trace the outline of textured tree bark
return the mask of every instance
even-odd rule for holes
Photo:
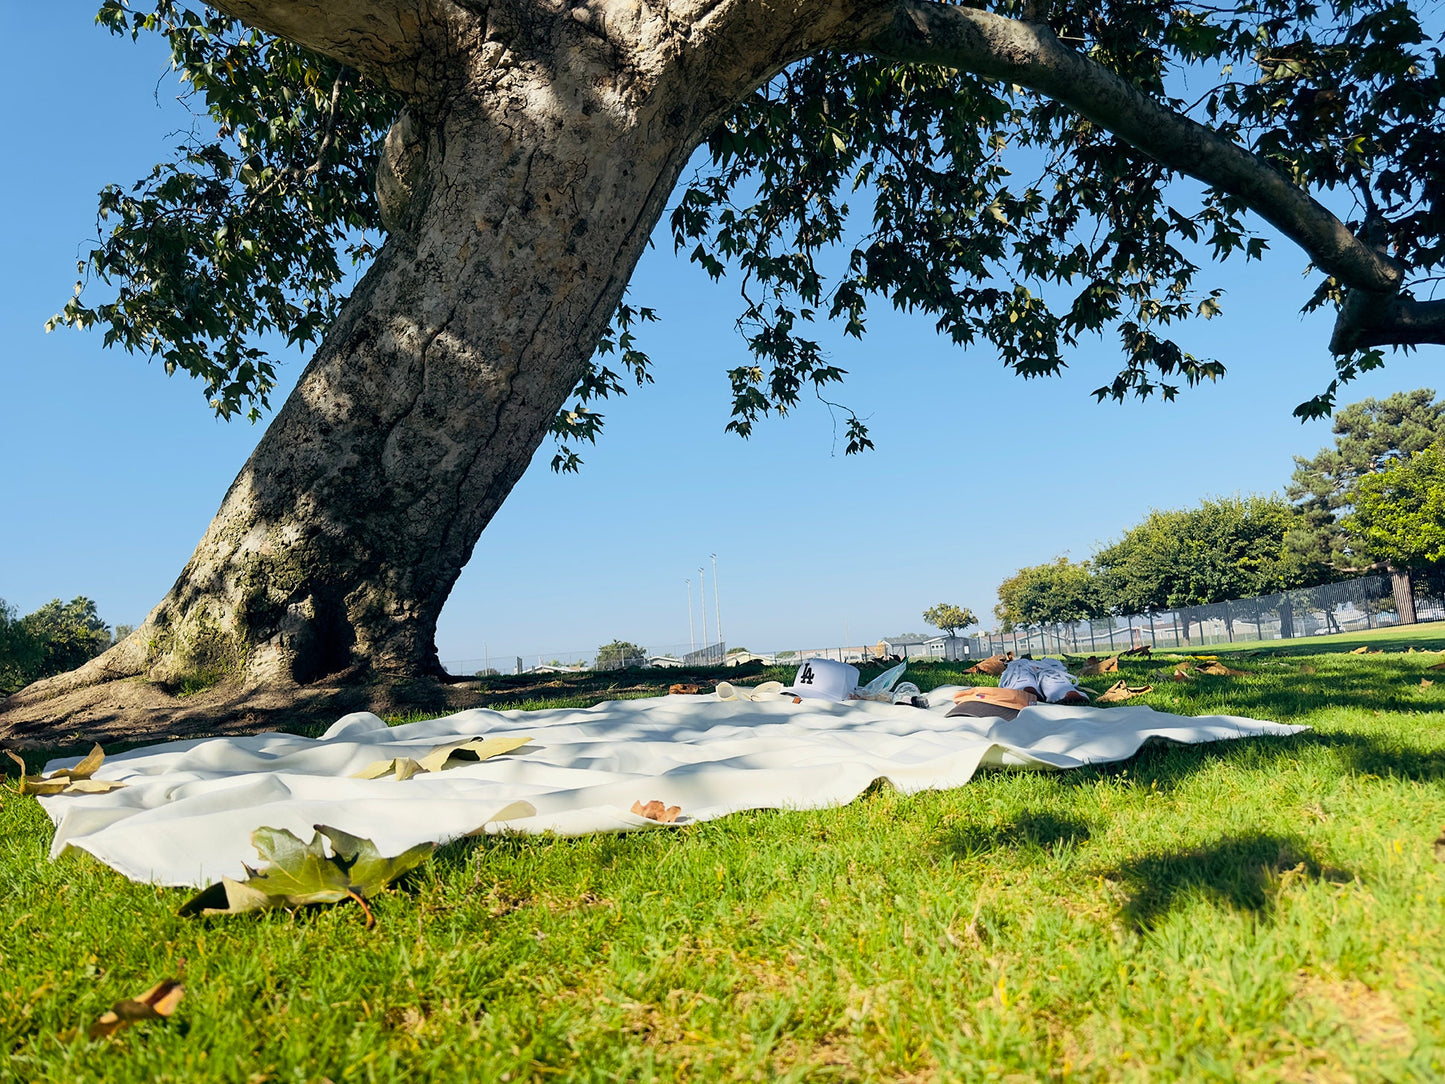
[[[444,678],[433,643],[437,616],[484,528],[519,478],[581,373],[693,149],[738,97],[835,31],[845,10],[826,20],[743,4],[713,6],[708,30],[685,38],[668,18],[637,2],[600,8],[486,9],[470,23],[452,17],[423,81],[410,69],[394,82],[425,88],[388,136],[377,188],[391,236],[242,470],[176,584],[131,637],[77,671],[38,683],[6,700],[0,726],[16,733],[104,715],[105,683],[141,677],[146,727],[164,727],[186,707],[169,693],[224,683],[232,705],[257,701],[257,690],[286,691],[318,683],[381,683]],[[248,5],[296,17],[285,4]]]
[[[1414,603],[1412,578],[1408,570],[1390,570],[1392,591],[1400,624],[1413,624],[1418,622]]]

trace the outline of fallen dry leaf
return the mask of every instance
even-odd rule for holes
[[[642,817],[662,823],[674,823],[681,812],[681,806],[665,806],[661,800],[652,800],[645,804],[640,801],[634,801],[631,812]]]
[[[1118,662],[1119,656],[1115,655],[1101,660],[1093,656],[1087,660],[1081,672],[1082,676],[1090,676],[1105,673],[1114,673],[1118,671]]]
[[[1152,652],[1152,645],[1142,645],[1139,647],[1133,648],[1120,652],[1123,655],[1146,657],[1150,656]]]
[[[1369,652],[1368,646],[1362,646],[1352,650],[1348,653],[1355,654],[1365,654]]]
[[[98,1018],[88,1030],[88,1037],[93,1040],[109,1036],[122,1029],[145,1020],[162,1019],[171,1016],[184,996],[184,986],[177,980],[167,978],[134,999],[125,999],[114,1004],[111,1009]]]
[[[680,683],[670,685],[669,690],[669,695],[690,695],[700,693],[700,687],[695,684],[689,684]]]
[[[125,787],[125,783],[112,780],[96,780],[91,778],[104,762],[104,754],[100,745],[96,744],[88,754],[76,765],[67,769],[58,769],[48,775],[27,775],[24,760],[7,749],[7,754],[19,767],[18,791],[23,795],[48,796],[62,794],[98,794]]]
[[[351,778],[374,779],[393,773],[398,781],[404,781],[418,774],[436,772],[486,760],[512,751],[531,741],[529,737],[493,737],[472,739],[438,746],[421,758],[398,757],[374,762]]]
[[[1189,675],[1185,669],[1181,668],[1174,671],[1172,677],[1172,681],[1180,682],[1189,680]]]
[[[1445,661],[1431,665],[1426,669],[1435,670],[1445,670]]]
[[[1420,687],[1425,688],[1431,687],[1434,683],[1431,679],[1422,678],[1420,682]]]
[[[1434,841],[1434,855],[1437,861],[1445,862],[1445,828],[1442,828],[1441,835]]]
[[[1207,664],[1198,668],[1198,672],[1202,674],[1214,676],[1243,676],[1245,672],[1234,670],[1217,661],[1207,663]]]
[[[1099,696],[1096,702],[1101,703],[1118,703],[1152,691],[1153,685],[1147,685],[1135,687],[1128,685],[1126,681],[1120,680]]]
[[[993,655],[981,660],[973,666],[963,672],[967,673],[980,673],[997,677],[1002,675],[1013,654],[1006,655]]]

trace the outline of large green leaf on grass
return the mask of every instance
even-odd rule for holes
[[[247,866],[248,879],[241,881],[226,878],[204,890],[181,908],[180,915],[231,914],[309,904],[335,903],[350,897],[362,903],[432,856],[436,844],[421,843],[395,856],[382,856],[373,842],[332,827],[317,824],[311,841],[305,843],[288,830],[262,826],[252,833],[252,842],[265,864],[258,870]],[[327,854],[323,837],[332,844]]]

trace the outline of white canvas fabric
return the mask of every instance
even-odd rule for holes
[[[170,742],[109,757],[96,777],[125,781],[128,786],[102,795],[53,796],[39,799],[56,825],[52,857],[76,846],[137,881],[200,886],[244,874],[243,864],[258,861],[248,837],[260,825],[285,828],[306,839],[318,822],[373,840],[386,855],[425,841],[443,842],[479,832],[585,833],[661,827],[628,811],[634,801],[658,800],[683,808],[679,823],[707,820],[750,808],[823,808],[850,802],[880,778],[906,793],[959,786],[983,767],[1055,769],[1126,759],[1151,737],[1189,743],[1298,732],[1304,728],[1232,716],[1180,717],[1142,707],[1034,706],[1012,720],[947,718],[955,687],[932,692],[928,709],[864,701],[720,700],[709,693],[609,702],[591,708],[495,712],[482,709],[391,728],[367,712],[345,716],[317,740],[279,733]],[[437,747],[478,736],[530,736],[528,745],[493,759],[404,779],[350,777],[378,761],[406,756],[418,760]],[[47,771],[77,763],[70,757],[47,764]]]

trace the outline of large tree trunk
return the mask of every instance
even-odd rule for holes
[[[519,478],[578,379],[693,148],[736,98],[791,58],[784,19],[777,51],[678,53],[664,21],[629,28],[631,55],[623,64],[602,28],[565,9],[544,28],[502,27],[499,35],[525,51],[488,41],[432,86],[430,106],[404,114],[389,134],[378,189],[391,236],[230,489],[180,578],[133,636],[79,670],[37,684],[5,701],[0,734],[34,735],[68,720],[132,732],[176,729],[173,720],[199,708],[214,724],[222,707],[266,721],[262,701],[286,709],[303,687],[372,687],[443,677],[433,638],[438,615],[483,529]],[[169,694],[214,684],[223,692],[179,701]],[[117,691],[96,686],[133,677],[116,711]]]

